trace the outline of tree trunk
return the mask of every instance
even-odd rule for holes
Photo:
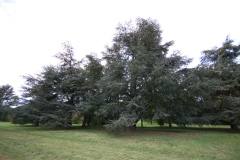
[[[129,128],[133,131],[135,131],[136,130],[136,123]]]
[[[230,124],[231,129],[235,130],[238,129],[238,125],[236,124]]]
[[[82,123],[82,127],[85,127],[86,126],[87,116],[88,115],[84,115],[83,122]]]
[[[136,126],[137,122],[141,119],[139,119],[134,122],[136,123],[131,126],[130,127],[131,130],[134,131],[135,131],[137,127]]]
[[[36,127],[39,127],[39,122],[40,124],[39,119],[40,118],[37,118],[34,124]]]
[[[88,126],[89,126],[91,121],[91,117],[93,116],[89,115],[88,114],[87,125]]]
[[[143,128],[143,119],[141,119],[141,128]]]
[[[170,129],[172,126],[172,124],[170,116],[168,119],[169,127]]]
[[[68,115],[67,119],[67,123],[69,127],[72,127],[72,112],[69,112]]]

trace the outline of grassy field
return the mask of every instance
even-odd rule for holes
[[[213,159],[235,160],[240,160],[240,131],[232,131],[228,128],[199,128],[195,127],[189,128],[179,128],[151,127],[139,128],[134,132],[129,131],[119,134],[111,134],[102,128],[100,127],[89,127],[83,128],[76,126],[69,130],[54,128],[23,126],[15,125],[4,122],[0,122],[0,160],[19,160],[38,160],[42,159],[51,160],[63,159],[74,160],[90,160],[94,159],[101,160],[116,160],[114,159],[127,160],[133,159],[140,160],[162,160],[166,159],[183,160],[204,159],[208,160]]]

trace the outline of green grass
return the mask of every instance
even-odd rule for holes
[[[50,160],[60,159],[79,160],[93,160],[91,159],[103,160],[107,159],[112,160],[116,159],[125,160],[135,159],[140,160],[153,160],[157,159],[161,160],[168,159],[181,160],[205,159],[209,160],[211,159],[238,160],[240,156],[240,131],[232,131],[228,128],[211,128],[210,126],[206,128],[190,127],[192,128],[184,128],[150,127],[138,128],[136,132],[129,131],[119,134],[111,134],[109,133],[101,127],[88,127],[84,128],[76,126],[69,130],[47,127],[33,127],[29,125],[25,126],[14,125],[9,123],[0,122],[0,160],[6,160],[10,159],[17,160],[39,160],[43,159]]]

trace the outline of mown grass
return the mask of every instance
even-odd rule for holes
[[[81,160],[93,160],[91,159],[104,160],[113,160],[117,159],[126,160],[132,159],[143,160],[151,160],[156,159],[160,160],[169,159],[184,160],[191,159],[213,159],[238,160],[240,157],[240,131],[232,131],[228,128],[200,128],[194,127],[184,128],[150,127],[138,128],[136,132],[129,131],[119,134],[111,134],[109,133],[101,127],[88,127],[84,128],[76,126],[69,130],[49,127],[33,127],[29,125],[23,126],[15,125],[4,122],[0,122],[0,159],[6,160],[10,159],[31,160],[38,160],[45,159],[49,160],[66,159],[72,160],[76,159]]]

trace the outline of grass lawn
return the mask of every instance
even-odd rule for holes
[[[129,131],[119,134],[111,134],[102,128],[100,127],[88,127],[84,128],[76,126],[69,130],[49,127],[33,127],[29,125],[24,126],[14,125],[10,123],[0,122],[0,160],[7,160],[11,159],[16,160],[38,160],[42,159],[51,160],[59,159],[78,160],[90,160],[94,159],[99,160],[113,160],[117,159],[124,160],[162,160],[166,159],[183,160],[204,159],[208,160],[212,159],[217,160],[240,160],[240,131],[232,131],[228,128],[214,128],[206,127],[200,128],[196,127],[186,128],[180,128],[152,127],[149,125],[143,128],[138,128],[136,132]]]

